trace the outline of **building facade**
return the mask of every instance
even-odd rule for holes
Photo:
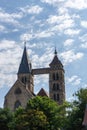
[[[49,74],[49,98],[53,99],[54,100],[60,104],[62,104],[65,99],[65,88],[64,73],[64,69],[62,64],[57,55],[57,52],[55,48],[55,51],[54,56],[52,62],[50,63],[48,68],[44,68],[32,69],[32,64],[28,58],[27,50],[26,49],[26,45],[25,45],[20,65],[19,66],[17,77],[17,80],[6,95],[5,97],[4,106],[4,107],[9,108],[13,111],[20,106],[23,106],[21,107],[25,108],[27,103],[29,99],[34,98],[32,97],[37,96],[34,93],[34,75],[47,74]],[[45,90],[43,89],[42,88],[38,94],[40,96],[47,96],[47,94]]]

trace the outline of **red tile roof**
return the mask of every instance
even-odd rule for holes
[[[49,97],[48,93],[42,88],[41,89],[38,93],[37,96],[45,96]]]

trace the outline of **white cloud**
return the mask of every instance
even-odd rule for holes
[[[44,88],[47,92],[49,89],[48,90],[49,83],[48,85],[49,79],[49,75],[47,74],[42,75],[34,76],[34,79],[35,89],[34,89],[36,94],[39,92],[41,88]]]
[[[21,55],[22,50],[18,44],[14,41],[3,39],[5,40],[0,41],[0,87],[7,86],[11,87],[11,85],[15,82],[16,78],[16,74],[18,70],[18,66],[20,62],[20,58],[22,54]]]
[[[52,5],[59,6],[59,4],[63,3],[62,4],[62,6],[66,8],[72,8],[80,10],[87,8],[87,0],[66,0],[68,1],[64,0],[41,0],[41,1]]]
[[[18,32],[20,30],[16,28],[11,31],[13,32]]]
[[[34,54],[32,57],[32,61],[34,69],[35,68],[40,68],[38,67],[42,68],[45,67],[49,67],[49,63],[51,62],[53,55],[52,50],[53,52],[53,48],[50,47],[46,45],[42,44],[41,47],[40,51],[42,51],[44,45],[44,47],[46,47],[44,54],[41,55],[41,56]],[[38,44],[37,46],[39,46]],[[49,58],[48,59],[48,57],[49,57]]]
[[[82,43],[81,46],[82,48],[86,48],[87,50],[87,41],[86,43]]]
[[[58,0],[41,0],[41,1],[49,4],[53,4],[58,3]]]
[[[87,34],[85,34],[81,36],[78,38],[82,41],[80,42],[87,42]]]
[[[5,31],[7,29],[2,25],[0,25],[0,32]]]
[[[46,74],[42,75],[35,76],[35,84],[36,86],[40,84],[42,80],[43,83],[47,83],[48,79],[48,75]],[[42,87],[44,86],[39,86]]]
[[[60,23],[65,23],[69,24],[70,22],[70,24],[74,22],[73,19],[72,20],[70,16],[67,12],[66,14],[60,15],[50,15],[48,19],[47,20],[48,23],[51,24],[60,24],[58,23],[62,24]]]
[[[78,14],[73,14],[72,17],[73,18],[76,20],[76,19],[80,19],[80,15]]]
[[[19,61],[20,60],[18,60],[20,56],[21,51],[22,51],[19,45],[16,45],[18,44],[14,41],[6,40],[2,40],[0,43],[0,72],[5,73],[9,73],[16,72],[18,68],[17,69]]]
[[[70,84],[74,86],[75,84],[75,86],[80,84],[81,82],[81,78],[75,75],[71,77],[67,77],[66,80],[67,84]]]
[[[23,40],[29,41],[33,38],[33,34],[29,33],[24,33],[26,34],[22,34],[20,37],[20,40],[25,41]]]
[[[0,87],[1,89],[4,85],[5,86],[10,88],[16,80],[16,75],[12,74],[0,73]],[[10,69],[10,68],[9,67],[9,69]]]
[[[12,14],[5,12],[3,9],[0,13],[0,22],[6,23],[10,23],[14,25],[17,24],[18,26],[19,22],[18,23],[17,19],[21,19],[22,17],[22,13],[10,13]]]
[[[72,36],[74,35],[78,35],[80,33],[80,29],[66,29],[64,32],[64,34]]]
[[[24,16],[23,15],[20,11],[19,13],[14,13],[10,14],[9,13],[10,17],[18,19],[20,19]]]
[[[75,53],[73,50],[70,50],[66,51],[60,54],[61,57],[63,58],[64,64],[67,64],[75,61],[80,59],[85,55],[83,53],[79,52]]]
[[[56,32],[54,31],[58,32],[62,33],[60,32],[70,33],[69,29],[70,30],[71,27],[72,29],[75,25],[75,22],[73,18],[72,19],[72,15],[71,17],[66,11],[64,14],[58,15],[50,15],[48,19],[47,20],[48,24],[52,26],[51,27],[50,30]],[[66,28],[67,30],[69,32],[66,32]],[[75,33],[75,32],[74,31],[74,33]]]
[[[47,20],[48,23],[53,24],[61,22],[59,21],[63,19],[65,19],[61,16],[56,16],[53,15],[49,16],[49,18]]]
[[[61,8],[61,5],[58,9],[59,16],[60,15],[62,15],[63,13],[63,15],[68,13],[68,9],[62,6]]]
[[[20,9],[23,13],[28,14],[39,14],[43,9],[43,8],[37,5],[33,6],[28,6],[28,5],[25,7],[21,7]]]
[[[65,1],[66,0],[40,0],[43,2],[53,5],[58,6],[58,3]]]
[[[65,31],[64,30],[69,28],[73,26],[73,24],[68,23],[70,24],[66,24],[66,22],[64,23],[62,23],[58,25],[56,25],[49,29],[55,33],[56,31],[58,35],[58,31],[60,33],[65,33]]]
[[[38,39],[42,38],[46,38],[50,37],[54,35],[54,32],[53,32],[49,30],[43,30],[45,31],[39,30],[41,31],[32,32],[23,34],[20,36],[20,40],[24,41],[26,38],[26,41],[30,41],[30,40],[35,38]]]
[[[16,43],[14,42],[16,41],[12,41],[4,39],[5,40],[0,41],[0,50],[5,49],[5,50],[9,49],[14,48]]]
[[[81,21],[81,25],[85,28],[87,28],[87,21]]]
[[[72,39],[68,39],[64,42],[64,46],[71,46],[73,44],[74,40]]]
[[[36,33],[35,36],[37,38],[45,38],[50,37],[55,34],[51,31],[49,30],[45,30],[47,31],[41,31]]]
[[[87,0],[67,0],[65,4],[65,7],[77,9],[79,10],[87,8]]]

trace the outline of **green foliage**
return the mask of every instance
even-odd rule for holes
[[[47,119],[43,112],[42,111],[34,110],[27,110],[29,111],[24,111],[22,114],[18,115],[16,122],[16,130],[39,130],[39,129],[43,130],[47,129],[48,124]]]
[[[68,107],[68,104],[66,103],[62,104],[64,105],[59,105],[54,101],[47,97],[40,97],[38,96],[28,101],[28,103],[26,109],[24,109],[21,107],[17,108],[13,115],[13,113],[12,113],[7,109],[1,109],[0,112],[0,128],[4,130],[59,130],[59,129],[64,127],[65,125],[66,120],[67,122],[66,113],[66,109],[64,108]]]
[[[72,104],[72,108],[70,112],[69,114],[68,112],[68,118],[67,116],[68,122],[68,126],[66,123],[67,128],[66,126],[67,130],[74,130],[72,129],[77,130],[81,130],[82,128],[82,123],[84,115],[85,107],[87,103],[87,89],[81,89],[75,93],[74,96],[76,97],[76,101],[75,99]]]
[[[13,119],[13,115],[10,111],[9,109],[4,109],[0,108],[0,130],[10,130],[10,126]]]
[[[0,109],[0,129],[3,130],[61,130],[62,128],[65,130],[81,130],[82,128],[82,123],[84,115],[85,107],[87,103],[87,89],[81,89],[74,94],[75,98],[75,100],[71,103],[64,102],[62,105],[59,105],[54,101],[47,97],[38,97],[40,96],[35,97],[28,101],[26,108],[27,109],[23,109],[22,107],[20,107],[14,112],[14,116],[8,109]]]
[[[49,123],[49,129],[51,130],[53,130],[56,129],[54,130],[58,129],[58,128],[63,126],[63,120],[65,120],[65,109],[66,105],[59,105],[54,101],[47,97],[40,97],[38,96],[36,97],[31,100],[28,101],[30,102],[28,102],[26,110],[38,110],[43,112],[46,116]]]

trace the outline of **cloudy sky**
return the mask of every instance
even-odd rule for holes
[[[64,66],[65,72],[66,94],[66,100],[71,101],[73,100],[72,94],[74,93],[81,88],[86,88],[87,86],[87,30],[87,0],[0,0],[0,107],[4,106],[3,105],[5,95],[17,79],[17,74],[23,51],[24,46],[24,42],[26,39],[27,44],[27,48],[29,56],[32,62],[33,68],[46,67],[48,67],[53,58],[55,46],[56,46],[58,52],[58,56]],[[39,76],[35,76],[35,93],[37,93],[43,86],[48,92],[48,75],[41,75]]]

